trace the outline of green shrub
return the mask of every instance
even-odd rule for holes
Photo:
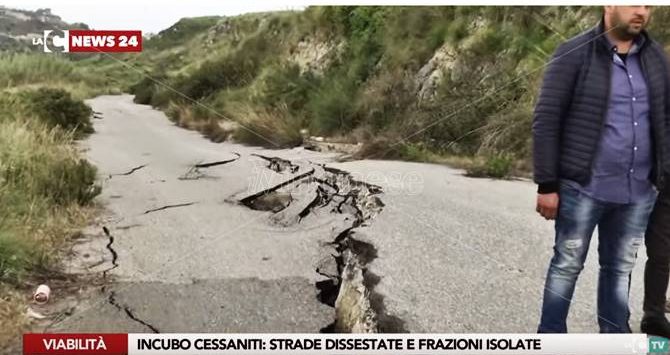
[[[96,196],[101,192],[101,187],[95,184],[96,180],[96,168],[83,159],[76,160],[72,159],[67,159],[56,165],[52,166],[47,178],[41,181],[38,188],[41,193],[51,199],[57,204],[62,205],[66,205],[72,203],[83,205],[88,204]]]
[[[212,118],[208,120],[202,124],[200,129],[199,129],[204,136],[214,142],[217,143],[223,142],[227,140],[230,134],[230,132],[221,127],[217,119]]]
[[[509,177],[513,167],[514,159],[510,154],[500,153],[488,157],[482,162],[476,163],[467,169],[467,175],[473,177],[488,177],[501,179]]]
[[[499,112],[492,115],[482,130],[482,138],[480,144],[479,153],[484,153],[500,151],[513,152],[516,156],[523,157],[530,157],[531,153],[532,139],[530,132],[532,131],[533,101],[529,95],[521,99],[509,103],[512,107],[504,107]]]
[[[383,53],[383,46],[381,38],[381,31],[384,27],[384,20],[388,9],[383,7],[334,7],[324,9],[320,16],[326,19],[346,39],[340,61],[334,64],[325,74],[325,78],[319,81],[319,88],[313,92],[306,107],[308,115],[311,119],[310,125],[315,133],[327,135],[348,132],[357,126],[360,122],[360,115],[356,114],[358,95],[367,80],[373,73]]]
[[[420,144],[403,144],[401,143],[399,148],[401,153],[401,159],[409,161],[416,161],[420,162],[422,161],[426,161],[429,155],[429,151],[428,151]]]
[[[355,112],[355,116],[360,117],[363,125],[364,124],[376,132],[383,132],[392,129],[401,129],[403,124],[408,124],[409,118],[415,115],[418,108],[416,104],[416,92],[412,84],[405,81],[405,73],[401,70],[389,70],[376,75],[367,82],[365,87],[356,102]]]
[[[176,78],[173,85],[176,90],[191,99],[198,100],[209,96],[220,90],[236,88],[248,85],[255,79],[260,72],[262,63],[270,59],[273,48],[273,43],[264,33],[244,39],[234,50],[214,59],[205,61],[193,72]],[[177,94],[170,94],[173,98],[183,102],[184,98]]]
[[[439,46],[443,44],[447,36],[449,20],[453,17],[454,7],[401,7],[387,10],[384,26],[383,42],[386,55],[390,65],[405,67],[417,70],[429,60]]]
[[[356,124],[354,113],[357,86],[345,79],[341,80],[333,80],[329,83],[322,85],[310,99],[308,105],[309,113],[312,118],[310,123],[312,130],[318,134],[327,135],[348,131],[354,128]]]
[[[5,186],[24,196],[26,201],[36,198],[44,199],[55,205],[66,206],[70,204],[84,205],[91,201],[100,191],[100,187],[95,185],[96,169],[85,160],[77,158],[74,152],[70,151],[71,137],[59,131],[32,123],[13,122],[0,125],[0,136],[6,144],[0,147],[0,186]]]
[[[291,115],[286,107],[270,108],[264,107],[258,108],[247,105],[240,105],[231,109],[236,120],[241,125],[236,130],[233,135],[236,140],[244,143],[264,146],[272,148],[293,147],[302,144],[302,136],[299,131],[304,127],[304,121],[298,116]]]
[[[130,86],[129,90],[131,94],[135,95],[133,99],[134,102],[140,104],[150,104],[154,94],[156,90],[155,82],[147,77],[143,77],[141,80]]]
[[[469,18],[464,16],[455,16],[449,24],[446,31],[446,39],[449,43],[453,44],[457,44],[465,38],[467,37],[468,33]]]
[[[133,102],[140,104],[148,104],[154,107],[166,107],[169,102],[173,92],[166,88],[165,86],[169,80],[167,75],[163,71],[159,72],[153,72],[143,76],[140,80],[129,86],[129,92],[134,95]]]
[[[298,65],[294,64],[283,64],[270,67],[259,77],[257,91],[254,96],[255,103],[276,108],[282,106],[287,107],[290,112],[296,114],[302,110],[306,105],[313,90],[318,87],[318,80],[309,72],[302,74]]]
[[[79,134],[93,132],[93,127],[90,119],[92,112],[91,108],[81,101],[73,99],[70,93],[62,89],[44,88],[26,93],[28,107],[38,118],[52,127],[59,127],[67,131],[73,131]]]
[[[0,281],[16,284],[24,275],[26,271],[26,266],[31,264],[32,254],[35,249],[34,247],[27,245],[26,241],[17,238],[8,232],[0,229]]]
[[[232,54],[217,60],[205,61],[195,72],[188,76],[177,79],[175,86],[176,90],[182,93],[188,97],[195,100],[207,97],[219,90],[229,88],[233,88],[246,85],[250,83],[256,75],[259,69],[259,61],[255,58],[242,55]],[[178,95],[172,95],[178,100],[183,101],[183,98]]]

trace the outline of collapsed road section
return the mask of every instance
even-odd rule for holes
[[[298,224],[312,215],[326,213],[336,217],[331,228],[328,245],[324,246],[324,256],[315,268],[316,272],[324,278],[315,285],[319,291],[319,300],[335,309],[334,322],[322,328],[321,332],[351,332],[360,333],[383,332],[403,332],[402,321],[385,313],[382,297],[374,293],[373,289],[380,279],[367,270],[367,265],[377,257],[377,251],[371,242],[362,240],[356,236],[357,229],[373,219],[382,211],[384,205],[379,196],[383,193],[381,187],[354,179],[348,172],[312,162],[300,163],[291,162],[284,159],[256,155],[268,162],[267,168],[278,173],[290,172],[296,174],[292,178],[237,200],[242,204],[252,209],[274,212],[270,219],[273,223],[286,227]]]

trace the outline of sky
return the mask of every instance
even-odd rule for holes
[[[210,15],[231,16],[251,12],[286,10],[299,10],[305,7],[294,1],[233,1],[199,0],[177,1],[120,0],[104,1],[82,0],[0,0],[0,4],[7,7],[28,10],[35,10],[41,8],[50,8],[53,14],[59,16],[67,23],[82,22],[88,24],[92,29],[109,30],[141,30],[145,33],[156,33],[170,26],[184,17],[206,16]]]

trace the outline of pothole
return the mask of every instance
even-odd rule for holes
[[[292,200],[292,197],[290,193],[276,191],[272,191],[261,195],[253,199],[246,200],[242,203],[248,207],[255,210],[266,211],[278,212],[284,209],[290,205]]]

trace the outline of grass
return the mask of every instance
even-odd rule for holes
[[[491,155],[481,160],[477,161],[466,169],[466,175],[472,177],[488,177],[500,179],[509,178],[512,171],[514,159],[511,155],[502,153],[502,154]]]
[[[80,80],[80,75],[74,64],[70,61],[57,55],[53,56],[41,55],[19,54],[6,54],[0,57],[0,87],[18,87],[23,85],[44,82],[45,78],[49,78],[51,83],[63,80],[68,81]]]
[[[48,238],[55,243],[43,243],[43,231],[47,231],[63,222],[66,224],[70,220],[69,209],[85,206],[101,191],[95,184],[95,168],[78,156],[73,147],[75,136],[75,130],[68,131],[58,126],[52,126],[39,117],[39,113],[29,111],[32,106],[24,101],[30,100],[35,96],[27,95],[18,97],[6,96],[2,100],[0,112],[0,139],[3,143],[0,147],[0,215],[4,216],[0,220],[0,282],[19,284],[24,276],[32,270],[49,268],[51,260],[44,256],[53,253],[53,244],[58,244],[59,238],[52,234]]]
[[[203,136],[215,142],[222,142],[229,138],[231,131],[225,129],[220,123],[220,121],[212,118],[198,118],[195,114],[192,106],[181,104],[176,104],[171,102],[166,110],[166,115],[177,125],[184,128],[194,130],[201,132]]]
[[[291,115],[287,107],[269,108],[262,109],[248,106],[239,106],[232,109],[239,122],[241,127],[234,132],[234,138],[239,141],[250,144],[263,146],[271,148],[278,148],[299,146],[302,142],[302,136],[299,131],[304,126],[304,122],[298,117]]]
[[[128,91],[128,86],[140,79],[139,75],[120,63],[127,59],[121,57],[121,62],[98,56],[78,57],[73,53],[69,58],[58,54],[49,55],[40,53],[30,54],[8,53],[0,53],[0,90],[14,92],[46,86],[56,88],[66,89],[75,99],[82,99],[101,94],[118,94]]]
[[[110,82],[94,68],[85,68],[99,59],[83,59],[75,64],[71,59],[54,56],[20,54],[22,55],[0,55],[0,290],[0,345],[15,339],[30,325],[24,313],[27,297],[33,284],[46,278],[48,274],[58,269],[62,249],[74,234],[88,223],[92,214],[91,203],[100,190],[96,183],[96,168],[79,156],[75,148],[76,141],[92,132],[91,109],[80,99],[87,96],[121,90],[121,81]],[[105,63],[109,70],[116,68],[116,64]]]
[[[29,321],[25,316],[25,308],[23,305],[26,301],[25,295],[8,285],[0,283],[0,344],[4,349],[10,344],[15,344],[20,336],[20,331],[29,327]]]
[[[67,131],[57,125],[53,126],[43,120],[39,113],[30,111],[31,105],[25,101],[35,97],[35,93],[22,95],[4,93],[0,103],[0,180],[0,288],[10,290],[0,298],[0,330],[0,342],[17,336],[29,325],[24,314],[26,287],[31,279],[38,278],[46,271],[57,269],[61,248],[75,232],[87,223],[88,205],[101,189],[95,185],[95,168],[78,156],[74,149],[75,130]]]

